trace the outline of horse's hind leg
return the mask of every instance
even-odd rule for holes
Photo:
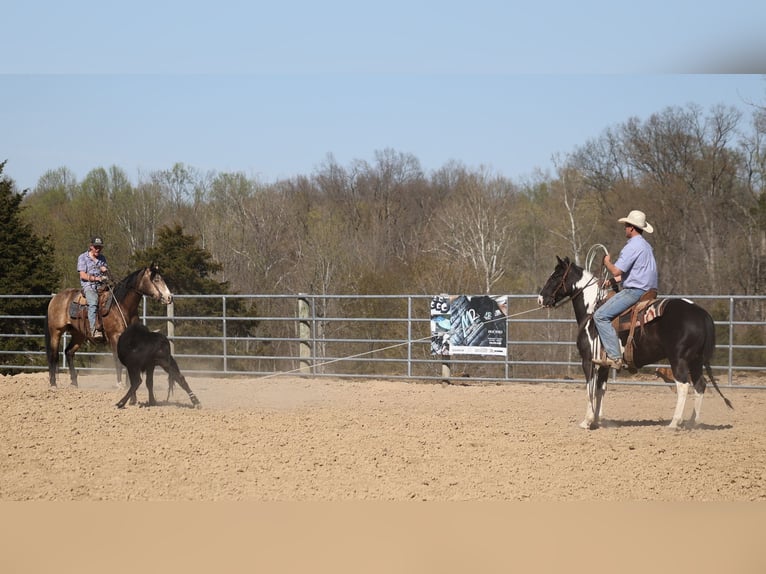
[[[167,362],[161,366],[167,371],[169,378],[169,383],[168,400],[169,398],[173,383],[176,382],[188,394],[193,406],[200,408],[201,406],[200,402],[188,384],[185,378],[181,373],[176,361],[171,355]]]
[[[173,370],[173,375],[176,381],[183,390],[186,391],[194,407],[201,408],[201,404],[199,400],[191,389],[187,382],[185,378],[180,372],[177,366]]]
[[[689,383],[683,383],[676,380],[677,401],[673,417],[669,425],[669,428],[674,429],[678,429],[680,424],[682,423],[686,399],[689,388]]]
[[[49,383],[51,387],[56,387],[56,377],[58,368],[59,352],[61,334],[59,333],[52,334],[48,331],[46,331],[46,339],[47,347],[46,351],[49,375]],[[48,328],[46,324],[46,329]]]
[[[675,410],[668,428],[677,429],[683,424],[683,417],[686,400],[691,383],[694,379],[693,375],[698,374],[698,380],[701,376],[701,370],[690,369],[689,363],[684,358],[678,358],[675,365],[671,360],[671,367],[676,385],[677,399]],[[695,399],[695,413],[698,408],[701,409],[701,395],[697,395]],[[695,387],[695,394],[698,392]]]
[[[690,425],[698,425],[701,421],[701,410],[706,388],[706,383],[703,377],[701,376],[693,386],[694,392],[694,409],[691,417],[689,421]]]
[[[177,380],[178,384],[186,391],[191,401],[193,406],[197,408],[201,408],[201,404],[199,400],[194,393],[190,388],[184,377],[179,372],[179,377]]]

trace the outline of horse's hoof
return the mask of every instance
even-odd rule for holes
[[[587,430],[594,430],[598,428],[598,423],[594,422],[590,422],[586,420],[583,420],[579,425],[580,428]]]

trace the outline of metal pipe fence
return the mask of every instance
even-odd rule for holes
[[[226,295],[175,295],[175,302],[167,308],[145,298],[140,319],[151,328],[166,333],[172,341],[174,354],[186,375],[262,377],[289,373],[314,377],[379,378],[430,381],[480,381],[500,384],[518,382],[582,382],[581,360],[574,344],[577,326],[570,306],[552,310],[538,308],[536,295],[507,295],[507,356],[445,356],[431,354],[430,295]],[[766,382],[766,296],[686,296],[709,310],[716,322],[717,344],[712,368],[718,379],[729,386],[761,388]],[[44,314],[15,314],[5,311],[24,299],[36,300],[44,313],[48,296],[0,295],[0,369],[6,373],[47,370],[44,341]],[[113,372],[112,354],[106,347],[87,345],[75,355],[79,371]],[[613,382],[633,384],[653,384],[620,374]],[[61,354],[59,368],[66,368],[66,357]],[[765,375],[758,385],[751,382]]]

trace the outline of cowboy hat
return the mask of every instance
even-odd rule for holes
[[[653,233],[653,229],[652,225],[647,222],[644,212],[638,210],[634,210],[629,213],[627,217],[621,218],[617,221],[621,223],[626,223],[645,231],[649,233]]]

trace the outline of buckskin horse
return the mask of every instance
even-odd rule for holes
[[[127,326],[138,320],[138,307],[144,295],[167,305],[172,302],[173,296],[162,277],[156,264],[153,264],[135,271],[99,295],[99,312],[106,341],[113,354],[117,376],[117,385],[121,386],[121,365],[117,355],[117,341]],[[86,308],[77,301],[81,298],[84,303],[80,288],[67,288],[53,296],[48,306],[45,322],[45,339],[50,385],[55,388],[61,338],[65,332],[71,333],[71,339],[64,351],[67,360],[72,386],[78,386],[76,369],[74,363],[74,355],[88,338],[89,329]]]
[[[729,408],[733,408],[730,402],[721,392],[712,373],[710,363],[715,347],[715,332],[713,319],[706,310],[686,299],[672,298],[652,301],[648,304],[639,324],[632,327],[632,341],[628,342],[628,331],[618,330],[622,346],[631,345],[629,366],[632,370],[666,359],[670,362],[670,368],[677,392],[677,402],[669,428],[677,429],[682,422],[686,398],[690,385],[695,391],[694,410],[688,426],[699,424],[701,407],[706,386],[703,369]],[[589,396],[585,418],[580,424],[581,428],[592,429],[599,427],[602,402],[610,367],[593,365],[592,359],[601,346],[592,316],[600,297],[600,280],[589,271],[577,266],[567,258],[562,259],[557,256],[557,265],[540,292],[537,302],[544,307],[554,307],[568,297],[571,299],[578,325],[577,347],[582,359],[582,366],[588,386]],[[657,369],[664,374],[667,369]]]

